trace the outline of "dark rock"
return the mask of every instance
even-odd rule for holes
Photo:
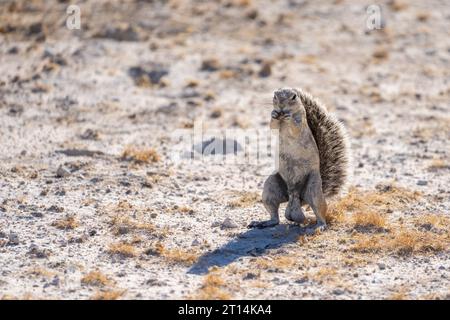
[[[67,177],[71,175],[71,173],[68,169],[61,165],[60,165],[57,170],[56,173],[56,177],[61,178]]]
[[[428,181],[424,180],[418,180],[417,183],[417,185],[422,186],[424,186],[428,184]]]
[[[115,26],[113,27],[109,26],[93,35],[94,38],[102,38],[114,40],[119,41],[139,41],[144,39],[140,37],[138,32],[135,27],[130,25],[126,26]]]
[[[60,196],[64,196],[66,195],[66,191],[64,189],[60,189],[56,191],[55,194],[55,195]]]
[[[253,9],[251,10],[246,13],[246,17],[249,19],[253,20],[257,18],[258,16],[258,11],[255,9]]]
[[[60,66],[66,66],[67,64],[67,60],[60,54],[54,54],[51,52],[47,50],[46,50],[43,55],[43,59],[47,59],[52,63],[56,64]]]
[[[8,237],[8,243],[6,244],[11,245],[18,245],[20,241],[19,242],[19,237],[17,233],[11,232],[10,233]]]
[[[144,283],[147,285],[154,286],[165,286],[166,284],[166,283],[155,278],[153,278],[148,280]]]
[[[125,180],[121,180],[120,182],[119,180],[119,185],[126,187],[130,187],[131,185],[131,183],[129,181]]]
[[[59,98],[55,99],[55,102],[56,108],[63,109],[61,110],[67,111],[69,110],[71,106],[76,105],[78,102],[68,96],[63,97],[65,98]]]
[[[307,277],[303,277],[294,281],[296,282],[294,283],[301,284],[308,282],[308,278]]]
[[[266,62],[267,63],[264,63],[261,69],[258,74],[261,77],[266,78],[264,77],[269,77],[271,74],[271,64]]]
[[[17,46],[14,46],[10,48],[7,52],[8,54],[12,54],[13,55],[19,53],[19,50]]]
[[[86,157],[92,157],[100,155],[104,155],[104,153],[100,151],[94,151],[83,149],[67,149],[63,150],[57,150],[56,153],[60,153],[66,155],[66,156],[79,157],[85,156]]]
[[[151,188],[149,189],[153,188],[153,184],[149,181],[143,181],[141,184],[142,187],[145,188]]]
[[[131,67],[128,71],[128,75],[133,79],[136,85],[140,85],[144,81],[155,85],[160,83],[161,79],[165,76],[169,74],[168,70],[162,66],[158,65],[154,65],[149,71],[139,66],[135,67]]]
[[[45,249],[42,249],[38,248],[38,246],[34,244],[32,244],[29,249],[28,254],[29,255],[34,258],[38,258],[40,259],[47,258],[49,255],[49,251]]]
[[[31,36],[35,35],[40,34],[43,32],[43,26],[41,22],[39,22],[37,23],[31,24],[28,28],[27,32],[27,36]]]
[[[222,115],[222,111],[220,110],[214,110],[210,115],[210,117],[214,119],[216,118],[220,118]]]
[[[207,59],[202,62],[201,69],[203,71],[207,71],[211,72],[219,70],[222,67],[217,59]]]
[[[31,215],[36,218],[42,218],[44,216],[42,212],[35,211],[30,213],[32,214]]]
[[[250,280],[258,278],[256,277],[258,276],[254,273],[249,272],[249,273],[246,274],[243,278],[243,280]]]
[[[84,140],[98,140],[99,136],[98,132],[96,130],[90,129],[86,129],[80,136],[80,138]]]
[[[342,289],[339,288],[335,289],[331,292],[335,295],[341,295],[345,293],[346,292]]]
[[[167,115],[174,114],[178,114],[179,107],[178,103],[174,102],[172,102],[167,105],[160,106],[156,111],[156,113],[162,113]]]
[[[117,229],[117,234],[121,235],[128,234],[130,230],[127,226],[121,225],[123,226],[119,226]]]
[[[228,218],[227,218],[222,222],[221,227],[225,229],[230,229],[237,228],[238,226],[232,219]]]
[[[15,104],[11,105],[8,111],[8,115],[12,116],[16,116],[22,114],[24,110],[23,106]]]
[[[47,209],[48,213],[49,212],[61,213],[64,212],[64,208],[63,207],[55,206],[57,205],[53,205],[48,208]]]
[[[380,270],[382,270],[386,269],[386,265],[382,263],[379,263],[377,264]]]
[[[392,185],[388,184],[377,184],[375,187],[377,191],[385,193],[385,192],[389,192],[392,191],[393,188]]]
[[[252,256],[259,256],[265,252],[265,249],[263,248],[254,248],[250,250],[247,253]]]

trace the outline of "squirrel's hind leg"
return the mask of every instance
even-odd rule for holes
[[[287,220],[301,224],[305,221],[305,216],[301,207],[300,193],[296,190],[291,190],[293,191],[288,191],[289,197],[289,201],[287,207],[286,206],[285,216]]]
[[[304,199],[307,204],[309,204],[315,215],[317,221],[315,225],[307,229],[307,233],[312,233],[316,232],[316,230],[320,231],[324,230],[327,226],[326,222],[326,218],[327,206],[325,198],[322,191],[322,182],[321,177],[319,172],[310,174],[305,190],[304,195]]]
[[[270,214],[270,220],[264,221],[254,221],[249,224],[248,228],[263,228],[272,227],[279,224],[279,215],[278,211],[281,203],[288,201],[288,197],[286,184],[278,173],[277,173],[268,177],[264,184],[264,188],[262,196],[262,200],[265,208]]]

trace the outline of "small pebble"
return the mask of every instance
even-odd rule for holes
[[[236,228],[239,226],[236,223],[229,218],[226,218],[222,223],[222,228],[227,228],[229,229]]]
[[[32,212],[31,214],[32,216],[37,218],[41,218],[43,217],[43,213],[39,212]]]
[[[60,178],[67,177],[71,175],[71,173],[68,169],[61,165],[60,165],[57,170],[56,173],[56,177]]]
[[[11,232],[10,233],[8,239],[8,244],[11,245],[18,245],[19,243],[19,237],[17,233]]]

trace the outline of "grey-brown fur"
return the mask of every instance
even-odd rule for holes
[[[301,207],[305,203],[311,207],[317,218],[317,224],[312,230],[325,227],[327,206],[325,198],[337,195],[344,186],[348,177],[349,159],[349,148],[346,133],[341,123],[328,113],[320,103],[308,94],[298,89],[282,88],[274,92],[274,106],[270,125],[271,129],[279,129],[279,165],[278,172],[272,175],[266,180],[262,197],[264,205],[271,216],[271,220],[260,222],[253,222],[248,226],[261,228],[273,226],[279,223],[278,209],[281,203],[288,202],[285,215],[288,220],[303,224],[305,217]]]

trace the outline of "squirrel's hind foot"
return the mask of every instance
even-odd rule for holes
[[[256,228],[261,229],[271,227],[273,227],[279,224],[279,221],[277,220],[268,220],[266,221],[252,221],[248,226],[248,228]]]
[[[305,234],[307,235],[311,235],[318,234],[326,230],[327,228],[327,224],[322,222],[318,222],[312,226],[306,228],[305,230]]]

